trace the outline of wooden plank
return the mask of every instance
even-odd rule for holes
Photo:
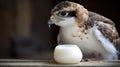
[[[31,28],[31,5],[30,0],[18,0],[16,1],[17,3],[17,25],[16,23],[17,27],[16,25],[17,29],[17,34],[21,36],[30,36],[31,32],[30,28],[31,30],[30,26]]]
[[[18,59],[0,59],[0,66],[8,67],[12,67],[10,66],[14,67],[18,66],[16,67],[29,67],[27,66],[34,67],[47,67],[51,66],[54,67],[58,66],[63,67],[72,67],[85,66],[120,66],[120,61],[119,60],[117,61],[112,61],[114,60],[109,61],[105,60],[106,61],[97,61],[85,62],[81,62],[77,64],[59,64],[52,60],[32,60]]]
[[[15,0],[0,0],[0,58],[12,58],[10,56],[10,52],[9,54],[11,45],[10,42],[10,38],[13,33],[14,33],[15,29],[15,18],[16,14],[15,9],[16,8],[15,3],[16,5]]]

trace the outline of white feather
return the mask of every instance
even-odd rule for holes
[[[94,31],[96,38],[100,41],[101,45],[105,48],[105,51],[106,49],[109,53],[104,54],[104,58],[107,58],[112,59],[113,56],[113,59],[117,59],[118,58],[117,55],[117,51],[113,44],[106,38],[105,38],[101,32],[96,28],[94,26]]]

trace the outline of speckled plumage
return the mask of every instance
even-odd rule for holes
[[[90,19],[88,19],[88,22],[91,22],[91,25],[90,26],[92,26],[94,24],[99,27],[98,28],[106,38],[108,38],[112,43],[114,43],[115,46],[115,45],[119,52],[119,49],[120,49],[119,45],[120,45],[120,39],[117,31],[115,27],[115,23],[111,20],[105,17],[98,14],[97,13],[91,12],[89,11],[89,17],[90,17]],[[97,21],[103,21],[101,23],[98,23]],[[95,23],[94,21],[96,21]],[[93,22],[94,22],[94,23]],[[88,24],[87,25],[88,25]]]
[[[53,8],[51,13],[54,18],[52,16],[51,20],[53,20],[54,24],[60,26],[60,29],[58,37],[58,43],[73,44],[74,44],[78,45],[81,49],[84,55],[88,55],[88,56],[95,53],[99,53],[101,57],[100,57],[101,59],[114,60],[118,59],[117,52],[116,48],[117,50],[118,48],[120,43],[120,39],[117,30],[116,30],[114,22],[107,18],[96,13],[89,11],[81,5],[76,3],[67,1],[64,1],[58,4]],[[75,15],[70,17],[68,16],[67,15],[72,11],[76,12],[75,13]],[[60,12],[68,12],[64,14],[62,15],[64,16],[59,15]]]

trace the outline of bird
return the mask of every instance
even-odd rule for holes
[[[81,50],[83,54],[84,58],[98,58],[100,60],[118,60],[120,39],[119,36],[118,32],[115,26],[115,24],[111,19],[107,18],[106,17],[94,12],[88,10],[82,5],[81,4],[70,1],[63,1],[54,6],[52,10],[51,9],[51,14],[50,19],[53,23],[54,24],[60,27],[60,29],[57,38],[57,43],[60,44],[74,44],[78,46]]]

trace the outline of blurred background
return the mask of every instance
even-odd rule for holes
[[[57,44],[56,39],[59,29],[59,27],[52,25],[50,29],[49,28],[47,23],[49,19],[51,9],[58,3],[65,0],[0,0],[0,58],[12,58],[31,59],[49,59],[52,57],[52,53],[54,48]],[[71,1],[76,2],[81,4],[85,6],[84,7],[91,11],[96,12],[104,16],[109,18],[115,22],[118,31],[120,34],[120,18],[119,13],[120,5],[119,0],[68,0]]]

